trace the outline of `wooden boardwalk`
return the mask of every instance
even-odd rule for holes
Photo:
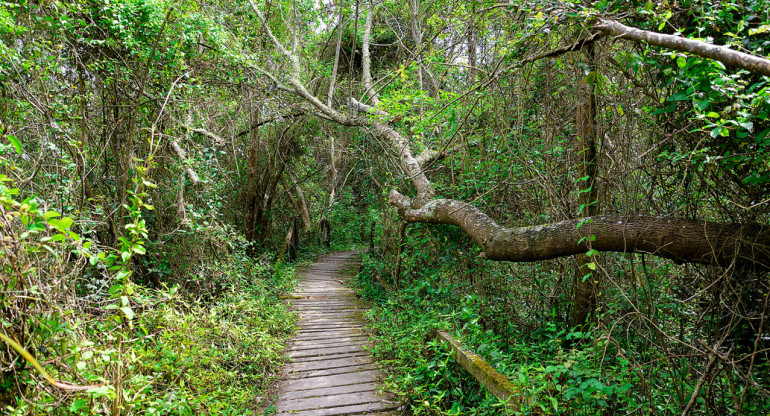
[[[300,314],[299,329],[290,346],[289,353],[291,361],[286,367],[277,405],[279,416],[320,416],[347,415],[389,416],[397,414],[398,404],[385,395],[377,393],[382,374],[363,346],[368,343],[368,336],[362,331],[361,314],[364,309],[351,290],[345,287],[342,272],[353,252],[325,255],[301,273],[300,280],[293,302]]]

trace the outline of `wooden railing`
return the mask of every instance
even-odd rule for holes
[[[496,370],[486,361],[482,357],[468,349],[468,348],[445,331],[437,330],[436,337],[450,346],[453,358],[486,388],[492,394],[500,400],[507,403],[508,408],[514,411],[520,410],[520,401],[522,396],[516,387],[504,376]]]

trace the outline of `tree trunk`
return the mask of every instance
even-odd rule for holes
[[[283,262],[288,256],[288,261],[293,261],[297,259],[298,249],[298,228],[296,218],[290,225],[281,247],[279,251],[279,255],[278,262]]]
[[[474,6],[470,17],[466,35],[466,42],[468,50],[468,68],[467,72],[468,76],[468,82],[469,87],[475,83],[476,77],[476,73],[475,69],[477,65],[476,37],[475,18],[475,6]]]
[[[334,61],[332,73],[329,82],[329,87],[327,97],[327,106],[332,107],[332,101],[335,85],[336,78],[338,70],[340,54],[341,50],[343,23],[343,0],[339,0],[337,6],[339,10],[337,29],[338,31],[338,35],[336,48]]]
[[[296,179],[292,176],[292,180],[295,184],[295,189],[300,207],[302,222],[303,220],[303,232],[309,232],[312,227],[308,208],[304,194],[301,187],[296,183]]]
[[[595,83],[591,78],[596,76],[595,69],[595,56],[593,44],[589,44],[581,54],[581,60],[589,67],[586,75],[583,68],[579,67],[577,76],[578,94],[578,104],[576,115],[577,149],[579,153],[578,158],[581,162],[579,166],[579,188],[578,201],[580,208],[580,215],[589,216],[594,216],[599,213],[597,184],[596,180],[598,172],[598,155],[596,141],[597,134],[596,117],[597,101]],[[598,278],[595,270],[590,267],[594,260],[591,256],[579,255],[577,259],[577,271],[574,282],[574,299],[571,323],[575,326],[584,324],[593,313],[596,307]]]
[[[306,233],[310,231],[312,227],[309,212],[305,198],[304,193],[298,183],[294,175],[289,175],[291,182],[291,186],[287,186],[284,182],[284,186],[293,206],[297,209],[303,224],[302,231]],[[296,193],[296,198],[292,193],[292,192]]]
[[[251,126],[250,137],[250,141],[248,151],[247,174],[246,204],[245,211],[245,235],[248,242],[256,243],[256,220],[259,203],[257,194],[259,185],[258,170],[259,170],[258,161],[259,149],[260,145],[259,140],[259,128],[257,126],[259,122],[259,108],[251,108],[251,118],[250,122]]]
[[[399,245],[398,247],[396,263],[394,277],[394,287],[398,292],[399,286],[398,282],[399,282],[402,260],[402,255],[404,246],[406,229],[408,224],[409,223],[405,222],[401,225],[400,232]]]
[[[377,95],[373,88],[371,70],[371,64],[370,45],[372,22],[374,11],[374,6],[371,0],[370,0],[368,9],[366,19],[362,43],[362,71],[363,85],[372,105],[376,106],[379,102]]]

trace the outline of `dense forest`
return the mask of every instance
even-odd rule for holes
[[[8,415],[77,414],[273,414],[274,387],[297,318],[283,296],[294,288],[296,267],[324,250],[359,249],[361,263],[353,285],[372,307],[366,314],[375,345],[372,351],[388,373],[385,385],[415,415],[495,415],[511,412],[458,366],[432,334],[440,328],[460,338],[517,386],[517,413],[588,415],[764,415],[770,412],[770,62],[770,7],[768,0],[472,0],[243,0],[18,0],[0,3],[0,411]]]

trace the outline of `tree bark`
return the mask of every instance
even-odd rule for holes
[[[308,208],[304,194],[295,177],[291,174],[290,178],[296,194],[298,201],[299,206],[300,214],[303,224],[303,232],[309,232],[312,227]]]
[[[698,40],[689,39],[678,36],[657,33],[626,26],[618,22],[600,19],[594,27],[602,32],[612,36],[637,42],[646,42],[652,45],[689,53],[702,57],[719,61],[727,65],[747,70],[761,75],[770,76],[770,60],[764,58],[730,49],[725,46],[714,45]]]
[[[259,137],[259,128],[255,126],[259,123],[259,108],[251,108],[250,122],[251,126],[250,141],[248,150],[247,173],[246,205],[245,210],[245,234],[247,241],[254,243],[256,240],[256,215],[259,203],[257,198],[259,183],[258,173]]]
[[[596,116],[597,110],[597,100],[594,82],[587,82],[586,77],[596,76],[595,69],[595,56],[592,42],[581,53],[581,59],[588,67],[590,73],[584,74],[583,68],[578,67],[577,79],[578,93],[578,105],[576,111],[576,125],[578,158],[581,162],[579,166],[579,188],[578,201],[581,211],[579,215],[594,216],[599,213],[597,184],[596,180],[598,171],[598,155],[596,142],[597,134]],[[595,309],[597,301],[597,279],[596,272],[589,266],[594,260],[587,256],[579,255],[577,259],[577,272],[574,278],[574,298],[571,322],[573,326],[583,325],[589,318]]]
[[[288,252],[288,261],[292,261],[296,260],[298,252],[298,229],[297,222],[295,219],[290,225],[281,247],[279,251],[278,260],[279,262],[283,262],[287,256],[286,255]]]
[[[406,221],[458,225],[482,248],[482,257],[493,260],[527,262],[552,259],[586,252],[590,249],[608,252],[638,252],[649,253],[681,263],[715,264],[724,267],[754,265],[762,269],[770,268],[770,227],[759,225],[724,224],[706,221],[672,217],[604,215],[574,219],[549,224],[508,228],[501,226],[475,207],[460,201],[445,199],[434,199],[416,208],[412,200],[393,190],[388,202],[404,210]]]
[[[374,11],[374,6],[372,0],[370,0],[365,23],[362,44],[362,71],[363,85],[372,105],[375,106],[379,103],[379,98],[373,88],[371,70],[371,64],[370,45],[372,22]]]
[[[472,11],[469,17],[469,22],[466,33],[466,42],[468,50],[468,85],[471,86],[475,84],[476,78],[477,54],[476,45],[477,41],[476,36],[475,20],[476,10],[475,3],[472,7]]]
[[[200,179],[196,173],[189,164],[187,160],[186,154],[177,141],[174,140],[170,142],[171,146],[182,162],[185,166],[185,170],[192,181],[193,185],[198,185]]]
[[[327,97],[327,106],[331,107],[335,84],[338,68],[341,49],[343,24],[343,0],[339,0],[337,7],[339,8],[338,23],[337,25],[338,35],[333,68],[329,83],[329,87]]]

